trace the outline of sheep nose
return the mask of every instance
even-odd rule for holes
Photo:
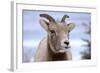
[[[65,41],[64,44],[69,45],[69,42],[67,41]]]

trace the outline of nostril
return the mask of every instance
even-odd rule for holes
[[[69,45],[69,42],[65,41],[64,44]]]

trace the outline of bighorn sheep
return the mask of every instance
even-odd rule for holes
[[[40,14],[40,17],[46,18],[44,19],[40,19],[40,23],[42,27],[46,30],[48,34],[47,37],[43,38],[43,39],[40,43],[35,55],[34,61],[36,62],[41,61],[57,61],[66,60],[70,60],[72,59],[72,55],[70,50],[70,46],[68,45],[70,45],[69,40],[69,33],[75,26],[75,24],[73,23],[69,23],[69,24],[65,22],[65,19],[70,17],[67,15],[65,15],[63,16],[61,21],[55,21],[55,19],[49,15],[47,14]]]

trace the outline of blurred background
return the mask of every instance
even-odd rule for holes
[[[39,21],[40,17],[38,16],[43,13],[46,13],[50,15],[55,19],[58,20],[62,20],[60,19],[64,16],[63,15],[67,14],[70,17],[68,21],[67,19],[66,22],[72,22],[76,24],[76,25],[75,29],[70,32],[70,42],[73,59],[71,60],[78,60],[91,59],[91,15],[90,13],[70,12],[62,12],[56,11],[58,12],[50,11],[43,11],[27,10],[23,10],[22,16],[23,24],[23,42],[22,55],[22,59],[23,63],[32,62],[34,61],[34,56],[35,54],[40,41],[43,40],[41,39],[47,35],[47,32],[40,26]]]

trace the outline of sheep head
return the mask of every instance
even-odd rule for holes
[[[69,17],[68,15],[64,15],[61,20],[62,21],[56,21],[54,18],[47,14],[40,14],[40,17],[44,17],[42,18],[41,20],[40,18],[40,23],[43,28],[48,32],[48,42],[50,47],[52,51],[52,52],[57,53],[61,53],[66,52],[66,49],[70,48],[69,37],[69,32],[76,26],[74,25],[76,24],[72,23],[67,24],[65,21],[66,18],[70,18]],[[44,18],[45,18],[44,20],[43,18]]]

